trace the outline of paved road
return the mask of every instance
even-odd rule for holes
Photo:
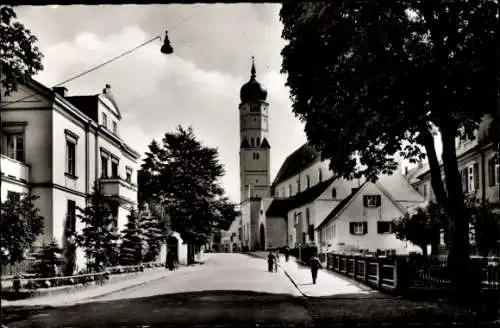
[[[267,273],[265,260],[239,254],[216,254],[209,255],[205,264],[195,267],[183,268],[175,272],[167,278],[81,304],[52,308],[26,309],[2,308],[3,322],[8,328],[21,327],[151,327],[208,326],[219,325],[233,327],[240,325],[254,325],[269,326],[277,324],[283,326],[288,324],[302,326],[309,325],[330,327],[334,324],[352,322],[358,323],[393,322],[394,327],[403,326],[403,323],[424,322],[424,326],[441,321],[455,321],[455,310],[440,303],[434,304],[406,301],[394,298],[366,299],[308,299],[300,296],[298,291],[283,273]]]
[[[305,306],[305,301],[298,291],[283,273],[268,273],[265,260],[239,254],[207,254],[207,261],[202,266],[181,269],[167,278],[152,282],[147,285],[122,291],[87,303],[64,307],[31,310],[27,312],[8,310],[4,313],[4,322],[9,327],[94,327],[134,325],[153,325],[157,324],[177,326],[184,325],[213,324],[284,323],[307,324],[313,321]]]
[[[235,254],[227,253],[225,254],[207,254],[207,260],[204,265],[186,270],[180,270],[174,273],[171,278],[160,280],[144,286],[111,295],[99,300],[114,300],[128,298],[135,298],[166,294],[190,292],[217,291],[246,291],[275,294],[283,294],[295,296],[301,296],[301,294],[283,273],[271,273],[267,272],[267,265],[264,260],[241,254]]]

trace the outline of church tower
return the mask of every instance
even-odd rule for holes
[[[250,198],[259,198],[270,197],[270,145],[268,141],[268,130],[269,126],[268,113],[267,92],[256,79],[256,70],[253,56],[252,61],[250,80],[241,87],[240,94],[241,102],[239,106],[240,118],[240,196],[240,202],[242,203]]]

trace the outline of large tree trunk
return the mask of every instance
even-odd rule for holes
[[[470,267],[468,264],[469,257],[468,218],[465,210],[461,179],[459,174],[458,165],[455,149],[455,135],[456,129],[451,125],[441,129],[442,142],[443,148],[442,158],[445,175],[446,191],[441,176],[441,170],[434,145],[434,140],[432,135],[427,128],[423,128],[421,132],[429,163],[431,175],[431,182],[437,202],[442,206],[448,215],[449,219],[448,226],[448,238],[449,242],[448,263],[452,288],[458,301],[466,299],[469,291],[467,287],[471,285],[467,283],[469,275],[464,269]]]
[[[450,244],[448,256],[448,264],[452,286],[458,301],[465,301],[471,291],[468,287],[473,285],[470,280],[471,276],[469,261],[469,218],[465,209],[461,178],[459,173],[455,147],[456,128],[451,124],[446,124],[441,127],[441,133],[443,148],[442,158],[448,195],[448,202],[447,211],[449,218],[449,234]]]

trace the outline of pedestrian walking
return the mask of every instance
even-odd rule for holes
[[[322,266],[320,261],[318,257],[317,257],[315,253],[311,258],[310,261],[310,265],[313,283],[314,284],[316,284],[317,276],[319,268],[323,267]]]
[[[285,256],[286,263],[287,262],[289,261],[289,255],[290,251],[288,247],[286,247],[284,252]]]
[[[268,270],[269,272],[273,272],[275,259],[275,255],[270,251],[268,254]]]
[[[174,255],[172,251],[169,251],[167,254],[167,268],[171,271],[173,271],[175,268],[175,260]]]

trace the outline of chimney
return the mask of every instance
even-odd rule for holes
[[[60,87],[53,87],[52,90],[57,94],[63,97],[66,97],[67,95],[68,89],[66,87],[62,86]]]
[[[103,94],[107,95],[111,97],[112,97],[112,95],[111,86],[108,84],[106,84],[104,89],[103,90]]]

